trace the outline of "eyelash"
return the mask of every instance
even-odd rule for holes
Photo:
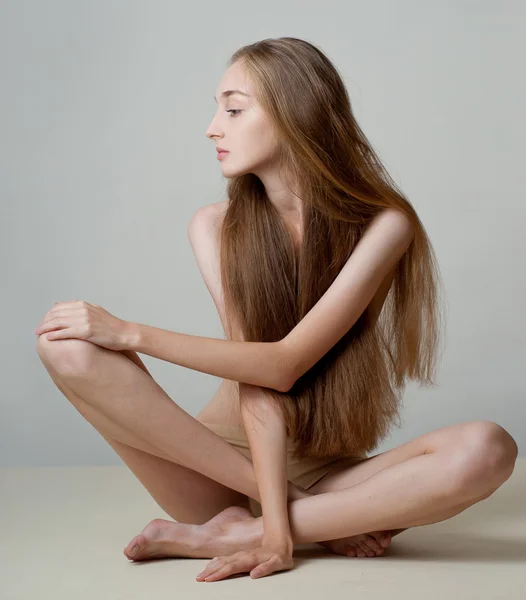
[[[231,115],[235,117],[238,113],[242,112],[242,110],[240,109],[228,109],[230,110],[226,110],[226,112],[230,113],[234,113]]]

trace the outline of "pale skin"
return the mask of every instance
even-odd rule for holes
[[[286,390],[310,360],[316,360],[301,343],[301,329],[284,344],[269,345],[201,338],[122,322],[99,307],[71,301],[59,304],[48,312],[37,329],[37,352],[56,385],[86,420],[99,431],[167,514],[179,523],[155,518],[123,551],[133,561],[162,556],[221,557],[207,565],[200,580],[215,581],[243,571],[255,578],[292,567],[293,544],[319,542],[333,552],[355,556],[376,556],[383,553],[393,535],[407,528],[438,522],[451,517],[490,495],[511,476],[517,454],[517,444],[506,430],[489,420],[463,423],[430,432],[386,452],[368,458],[347,469],[331,472],[306,492],[287,482],[280,486],[275,474],[284,466],[276,456],[274,472],[264,461],[263,432],[249,434],[251,448],[258,458],[253,463],[199,422],[218,422],[221,402],[211,401],[195,419],[180,408],[151,377],[136,351],[240,383],[240,391],[249,394],[262,386]],[[261,178],[271,199],[295,232],[301,237],[301,201],[290,194],[271,158],[275,143],[269,125],[255,102],[234,95],[225,100],[220,93],[230,88],[252,92],[241,68],[235,65],[226,72],[217,91],[218,111],[206,135],[231,153],[221,163],[225,177],[252,171]],[[213,205],[200,212],[189,233],[201,272],[223,320],[222,294],[217,282],[215,233],[223,206]],[[392,267],[379,277],[368,299],[379,313],[391,281]],[[266,519],[253,517],[248,508],[248,496],[261,502]],[[267,419],[274,439],[280,422],[267,411]],[[244,110],[231,120],[225,110]],[[54,330],[56,340],[48,340],[43,334]],[[74,326],[89,319],[90,328]],[[246,415],[239,414],[240,423],[247,424]],[[136,555],[130,554],[134,545],[140,546]]]

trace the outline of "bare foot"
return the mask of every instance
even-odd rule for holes
[[[334,553],[351,557],[373,557],[383,555],[385,549],[391,544],[392,532],[388,530],[384,531],[379,531],[351,536],[317,543],[325,547]]]
[[[324,541],[318,543],[332,552],[350,557],[375,557],[383,554],[386,548],[390,545],[392,537],[405,530],[403,529],[393,530],[379,531],[355,535],[337,539]],[[241,522],[233,521],[225,525],[225,531],[226,539],[230,541],[234,547],[239,544],[245,539],[249,538],[252,542],[257,544],[262,535],[262,525],[261,518],[256,519],[250,514]],[[238,547],[236,552],[244,548]],[[220,513],[219,517],[225,513]]]
[[[123,551],[127,558],[134,561],[142,561],[156,558],[171,557],[212,558],[218,556],[227,556],[244,549],[251,549],[259,546],[262,538],[262,519],[253,517],[251,511],[238,506],[230,506],[204,524],[200,525],[180,523],[163,519],[155,519],[146,526],[141,533],[133,538]],[[347,556],[370,557],[381,555],[391,542],[391,537],[403,530],[393,530],[368,533],[318,543],[334,553]],[[136,552],[132,553],[133,546],[138,546]]]
[[[231,535],[225,535],[228,530],[228,525],[234,522],[241,524],[243,520],[249,519],[255,521],[251,511],[238,506],[231,506],[221,512],[203,525],[188,524],[162,519],[155,519],[146,526],[141,533],[133,538],[122,552],[132,561],[142,561],[156,558],[181,556],[196,558],[211,558],[221,555],[229,555],[242,549],[256,547],[259,537],[251,534],[244,528],[245,540],[238,540]]]

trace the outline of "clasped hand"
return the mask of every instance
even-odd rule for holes
[[[250,572],[251,578],[260,578],[277,571],[293,569],[293,543],[281,543],[263,542],[261,547],[250,550],[239,551],[230,556],[221,556],[214,558],[196,578],[197,581],[217,581],[237,573]]]
[[[57,302],[46,314],[33,333],[39,335],[46,334],[46,338],[52,340],[75,338],[87,341],[111,350],[120,351],[129,348],[130,323],[116,317],[98,305],[79,300],[67,302]]]

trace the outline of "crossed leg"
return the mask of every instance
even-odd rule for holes
[[[53,382],[79,413],[90,423],[115,451],[165,513],[180,523],[203,524],[229,506],[249,507],[248,496],[216,481],[197,471],[177,463],[168,454],[124,426],[118,420],[119,415],[113,411],[114,419],[103,413],[96,404],[80,396],[76,391],[75,378],[71,378],[72,370],[72,357],[66,355],[79,349],[79,345],[93,346],[88,350],[99,348],[92,344],[78,340],[60,340],[50,341],[41,336],[37,342],[37,351]],[[100,348],[109,360],[114,376],[113,381],[117,383],[120,371],[132,371],[137,382],[136,393],[142,395],[147,403],[153,406],[167,399],[172,402],[161,387],[130,360],[119,353]],[[227,463],[232,461],[232,453],[239,455],[241,466],[249,460],[203,425],[204,430],[227,447]],[[112,392],[110,388],[99,397],[103,402],[106,397],[116,400],[121,391]],[[173,435],[177,438],[177,428],[173,428]],[[130,379],[126,374],[125,381]],[[195,452],[193,444],[191,450]]]
[[[456,424],[427,433],[390,450],[367,458],[349,467],[339,464],[313,486],[309,489],[309,493],[316,495],[336,491],[348,489],[361,483],[383,470],[412,458],[440,450],[453,449],[457,440],[466,440],[466,435],[471,436],[475,444],[478,435],[481,447],[484,443],[480,436],[484,436],[484,429],[488,435],[495,424],[482,421]],[[372,557],[384,552],[380,541],[383,537],[381,530],[361,536],[356,536],[351,544],[346,537],[341,552],[351,556],[367,556]],[[501,484],[492,488],[488,487],[478,496],[471,496],[466,500],[460,500],[458,504],[435,516],[436,521],[444,520],[461,512],[479,501],[488,498]],[[405,531],[408,527],[388,530],[391,538]],[[488,476],[492,470],[488,468]],[[338,547],[334,542],[331,546]]]
[[[53,378],[59,379],[65,394],[83,416],[90,421],[117,451],[163,509],[175,519],[181,520],[180,510],[194,515],[193,523],[217,513],[228,503],[242,506],[247,496],[259,500],[252,462],[175,404],[157,384],[134,363],[122,355],[79,340],[48,341],[41,337],[37,344],[39,355]],[[350,469],[355,475],[355,485],[346,474],[347,487],[330,490],[343,482],[341,475],[329,475],[309,491],[318,495],[290,502],[290,519],[294,542],[300,543],[332,539],[376,530],[416,526],[443,520],[488,495],[511,475],[517,451],[513,438],[501,427],[487,420],[451,426],[457,430],[447,428],[433,432],[380,455],[369,458]],[[191,484],[182,491],[182,480]],[[261,527],[261,520],[254,519],[255,527]],[[166,462],[154,461],[156,457]]]

